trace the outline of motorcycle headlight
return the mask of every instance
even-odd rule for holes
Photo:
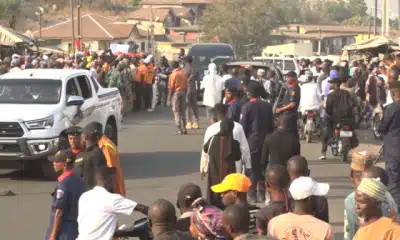
[[[33,129],[42,129],[51,128],[53,126],[54,122],[54,117],[53,116],[43,119],[36,120],[25,122],[25,126],[26,125],[28,129],[32,130]]]

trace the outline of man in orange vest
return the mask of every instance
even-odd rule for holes
[[[148,73],[148,69],[143,59],[140,59],[140,65],[137,67],[135,81],[135,93],[136,97],[135,102],[135,109],[138,111],[140,111],[142,106],[142,101],[144,98],[145,97],[144,92],[145,91],[144,89],[146,77]]]
[[[145,84],[144,89],[144,93],[145,109],[149,111],[152,111],[152,105],[151,107],[152,99],[152,94],[153,90],[152,86],[154,81],[154,66],[152,62],[153,58],[153,56],[152,55],[148,55],[144,61],[144,65],[145,63],[147,66],[147,72],[144,84]]]
[[[102,150],[104,155],[106,159],[107,167],[115,169],[114,188],[114,192],[125,196],[126,192],[125,187],[124,178],[120,163],[120,156],[116,145],[107,137],[103,134],[102,130],[103,128],[101,123],[95,122],[90,123],[86,127],[92,129],[96,133],[96,137],[98,140],[98,147]]]

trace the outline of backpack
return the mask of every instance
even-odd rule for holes
[[[350,94],[345,90],[339,89],[339,90],[335,92],[335,94],[339,94],[342,97],[340,97],[338,102],[336,101],[335,100],[334,107],[335,105],[333,114],[335,119],[339,120],[352,117],[353,109],[354,106],[353,105]]]

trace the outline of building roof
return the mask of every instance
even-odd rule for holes
[[[215,0],[142,0],[141,3],[143,5],[176,5],[193,4],[211,4],[215,2]]]
[[[364,33],[368,33],[370,29],[369,26],[348,25],[318,25],[298,24],[290,24],[286,26],[282,26],[278,29],[281,31],[296,31],[298,26],[299,27],[304,29],[306,34],[309,33],[318,32],[321,30],[322,32],[326,31],[327,32],[339,32]],[[373,31],[373,28],[371,28],[371,31]]]
[[[34,40],[29,37],[10,28],[3,26],[0,25],[1,30],[2,30],[9,33],[8,34],[12,35],[12,38],[16,40],[15,42],[22,42],[29,43],[33,41]]]
[[[168,28],[171,30],[175,32],[200,32],[201,30],[201,28],[197,25],[191,25],[191,26],[175,27]]]
[[[135,11],[128,14],[127,17],[129,19],[136,20],[140,20],[151,21],[151,18],[153,18],[153,21],[158,22],[164,22],[168,16],[169,15],[173,15],[173,13],[171,9],[167,8],[140,8]]]
[[[115,23],[112,19],[98,15],[94,14],[88,14],[81,17],[82,35],[82,40],[110,40],[128,38],[133,29],[135,25],[133,24],[119,23]],[[68,39],[72,38],[71,20],[68,20],[42,29],[42,39]],[[76,17],[74,20],[75,30],[75,36],[78,37],[77,30],[78,21]],[[33,33],[37,38],[39,35],[39,30]]]

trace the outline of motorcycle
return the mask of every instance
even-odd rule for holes
[[[115,232],[114,236],[119,238],[122,239],[129,239],[130,237],[134,238],[138,238],[141,240],[151,240],[152,236],[148,218],[143,218],[134,222],[134,223],[131,227],[122,226]]]
[[[301,139],[305,139],[307,143],[311,143],[313,136],[320,137],[320,118],[317,110],[309,110],[304,112],[304,115],[299,118],[299,123],[300,127],[299,128],[299,135]]]
[[[352,125],[339,123],[340,124],[337,124],[334,130],[334,133],[331,145],[332,154],[335,156],[341,156],[342,158],[342,162],[347,162],[348,160],[348,155],[350,151],[353,147],[354,143],[352,143],[353,139],[353,130]]]

